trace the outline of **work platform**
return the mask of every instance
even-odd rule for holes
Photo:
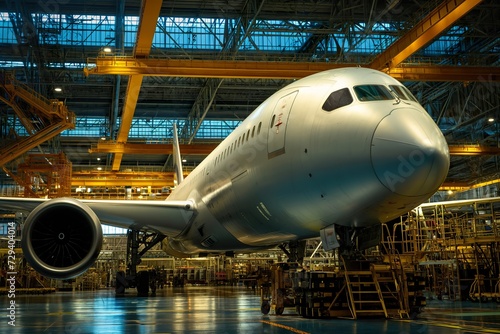
[[[381,247],[394,249],[404,261],[417,263],[422,270],[426,271],[426,275],[430,292],[439,298],[447,298],[453,300],[478,299],[495,301],[500,295],[499,291],[500,257],[500,197],[490,198],[424,204],[402,217],[399,222],[391,225],[384,225],[382,242]]]

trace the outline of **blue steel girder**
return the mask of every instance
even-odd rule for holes
[[[219,58],[226,58],[235,56],[245,39],[250,38],[252,30],[257,21],[256,19],[262,8],[265,1],[253,0],[247,2],[243,8],[241,17],[237,19],[233,27],[225,26],[225,39]],[[187,139],[187,144],[191,143],[200,127],[208,112],[212,106],[218,90],[224,79],[213,79],[207,79],[205,84],[200,90],[191,110],[188,115],[187,120],[181,131],[181,138]],[[231,21],[226,20],[226,24]]]

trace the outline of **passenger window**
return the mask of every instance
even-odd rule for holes
[[[257,135],[259,135],[261,131],[262,122],[259,122],[257,133]]]
[[[275,119],[276,115],[274,114],[271,121],[270,126],[270,128],[274,128],[273,127],[275,123]]]
[[[394,98],[385,86],[379,85],[361,85],[356,87],[355,85],[354,90],[358,99],[365,102],[368,101],[393,100]]]
[[[352,96],[348,88],[344,88],[331,93],[329,96],[322,106],[322,109],[326,111],[332,111],[338,108],[351,104],[353,100]]]

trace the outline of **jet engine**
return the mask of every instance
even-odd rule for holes
[[[35,270],[46,277],[58,279],[68,279],[76,277],[86,271],[96,260],[100,252],[103,238],[101,224],[97,216],[86,204],[71,198],[58,198],[46,202],[36,207],[28,216],[23,228],[21,243],[25,258]]]

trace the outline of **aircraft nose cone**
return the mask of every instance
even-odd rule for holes
[[[438,188],[444,180],[448,172],[449,166],[449,155],[448,146],[440,130],[431,118],[417,110],[409,107],[394,110],[379,123],[372,138],[371,159],[374,171],[382,184],[393,192],[405,196],[417,196],[432,195]]]

